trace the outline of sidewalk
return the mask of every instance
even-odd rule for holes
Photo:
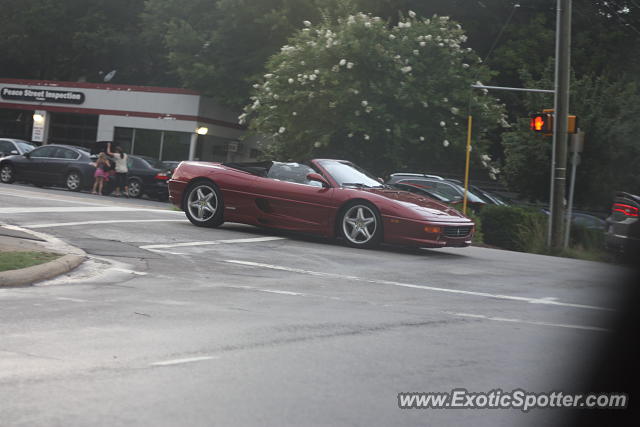
[[[26,286],[44,280],[50,279],[73,270],[85,260],[85,254],[80,249],[69,246],[58,240],[40,233],[33,232],[12,226],[0,225],[0,252],[40,252],[59,253],[61,257],[49,262],[25,268],[0,272],[0,287],[11,286]]]

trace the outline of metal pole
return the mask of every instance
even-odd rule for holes
[[[485,89],[499,90],[512,91],[527,92],[540,93],[555,93],[555,90],[550,90],[530,88],[516,88],[512,87],[492,86],[474,84],[470,86],[474,88]]]
[[[466,157],[465,178],[464,185],[463,208],[463,215],[466,215],[467,208],[467,204],[468,196],[467,198],[468,188],[469,171],[470,161],[471,142],[472,126],[472,117],[470,114],[468,117],[468,129],[466,151]]]
[[[191,134],[189,150],[189,155],[188,159],[191,161],[195,160],[196,146],[197,146],[198,134],[194,132],[194,133]]]
[[[552,196],[550,202],[551,216],[550,220],[551,247],[560,250],[563,246],[563,224],[565,217],[565,199],[567,148],[568,110],[569,104],[570,54],[571,30],[571,14],[572,0],[558,0],[558,13],[556,51],[556,71],[555,76],[556,84],[554,128],[554,153],[552,161]]]
[[[579,132],[571,136],[571,148],[573,153],[572,158],[572,166],[570,186],[569,193],[568,206],[566,214],[564,245],[565,250],[569,246],[572,215],[575,183],[576,179],[576,172],[580,159],[580,154],[584,138],[584,133],[579,130],[577,131]]]

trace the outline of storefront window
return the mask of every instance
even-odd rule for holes
[[[98,116],[94,115],[67,113],[50,113],[51,120],[49,134],[49,143],[66,144],[91,148],[95,143],[97,134]]]
[[[160,147],[162,131],[145,129],[135,129],[135,138],[132,151],[133,154],[144,155],[158,159],[160,154]]]
[[[32,122],[31,117],[34,111],[24,110],[0,110],[0,137],[13,138],[30,141],[32,132]]]
[[[174,161],[188,160],[191,134],[183,132],[178,132],[164,131],[164,138],[162,142],[162,153],[161,160]]]
[[[174,161],[187,160],[189,155],[190,141],[191,134],[186,132],[162,131],[145,129],[123,128],[118,127],[114,129],[114,143],[121,146],[125,151],[134,154],[148,156],[156,159]]]

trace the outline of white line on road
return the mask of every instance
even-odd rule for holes
[[[96,203],[74,200],[70,197],[61,197],[57,195],[47,194],[41,194],[37,196],[31,195],[21,194],[15,193],[11,191],[5,191],[0,191],[0,195],[5,196],[15,197],[22,198],[40,200],[52,200],[64,202],[74,204],[78,204],[92,206],[101,206],[101,203]]]
[[[30,225],[21,225],[24,227],[33,229],[42,228],[63,227],[67,226],[88,225],[102,224],[123,223],[142,223],[165,222],[189,222],[185,219],[150,219],[146,220],[107,220],[85,221],[72,222],[56,223],[34,224]]]
[[[257,238],[231,239],[226,240],[204,241],[185,242],[181,243],[167,244],[160,244],[152,245],[140,246],[141,249],[147,249],[151,250],[156,249],[161,249],[183,247],[199,246],[212,245],[224,244],[245,243],[253,243],[269,241],[282,240],[285,238],[281,237],[259,237]]]
[[[137,208],[129,207],[99,206],[80,206],[78,207],[20,207],[0,208],[0,214],[46,213],[89,212],[144,212],[165,213],[183,215],[183,212],[175,211],[164,209]]]
[[[295,296],[316,296],[302,293],[288,291],[273,289],[258,288],[249,286],[231,285],[226,285],[223,287],[227,288],[247,290],[262,292],[278,294],[284,295]]]
[[[224,262],[251,267],[256,267],[289,272],[336,279],[356,281],[375,284],[388,285],[400,287],[424,290],[490,298],[517,301],[538,304],[542,304],[558,306],[608,311],[614,311],[613,309],[602,307],[582,304],[566,303],[546,298],[531,298],[488,293],[482,292],[454,289],[412,284],[383,280],[369,279],[360,277],[313,271],[289,267],[237,260],[225,260]]]
[[[597,327],[566,324],[550,323],[546,322],[532,321],[517,319],[494,317],[476,314],[463,313],[449,312],[444,312],[444,313],[457,316],[482,319],[495,321],[527,324],[539,326],[547,326],[567,328],[575,329],[588,330],[603,332],[609,332],[609,330],[602,328]]]
[[[190,363],[197,362],[201,361],[219,359],[215,356],[200,356],[202,357],[197,357],[178,359],[169,360],[157,362],[150,364],[150,366],[169,366]]]

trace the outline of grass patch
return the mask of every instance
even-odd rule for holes
[[[0,272],[5,271],[19,269],[28,267],[48,262],[58,258],[62,255],[59,254],[46,252],[0,252]]]

